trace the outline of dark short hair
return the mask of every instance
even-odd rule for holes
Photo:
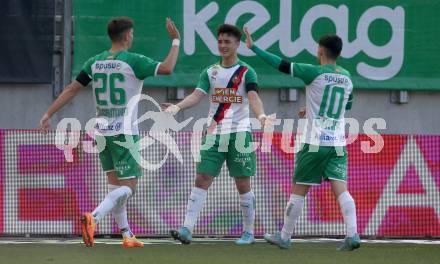
[[[124,33],[128,30],[132,28],[133,28],[134,24],[133,20],[127,17],[119,17],[111,19],[108,23],[107,31],[108,29],[108,35],[112,41],[120,41],[122,38]]]
[[[228,34],[233,36],[239,41],[241,38],[242,34],[239,28],[236,26],[228,24],[223,24],[219,26],[217,30],[217,36],[219,36],[221,34]]]
[[[319,46],[321,46],[325,48],[327,57],[328,57],[332,59],[337,59],[341,53],[342,48],[343,44],[341,39],[339,36],[335,35],[326,35],[322,37],[321,37],[319,41]]]

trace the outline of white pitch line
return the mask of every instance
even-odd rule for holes
[[[80,239],[67,239],[63,240],[59,239],[14,239],[12,240],[4,238],[0,238],[0,244],[49,244],[66,245],[79,244],[83,244],[83,241]],[[362,243],[369,244],[415,244],[436,245],[440,245],[440,240],[425,240],[405,239],[401,240],[393,239],[392,240],[388,239],[389,240],[362,240]],[[180,245],[180,242],[175,241],[167,239],[138,239],[148,245],[156,245],[160,244],[167,245]],[[315,238],[313,239],[292,239],[292,243],[312,243],[335,242],[340,242],[343,240],[341,239]],[[213,239],[197,238],[192,241],[198,244],[206,244],[230,242],[234,241],[234,239]],[[116,239],[99,238],[95,239],[95,244],[118,245],[122,243],[121,239]],[[262,239],[256,239],[257,244],[266,242]]]

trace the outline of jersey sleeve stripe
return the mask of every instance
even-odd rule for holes
[[[197,87],[195,89],[199,90],[206,94],[208,93],[203,89],[198,87]]]
[[[154,76],[157,76],[157,74],[159,67],[161,63],[162,62],[159,62],[156,67],[154,72]]]

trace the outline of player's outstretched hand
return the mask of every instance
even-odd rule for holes
[[[46,114],[44,114],[39,123],[39,129],[43,131],[45,133],[47,133],[49,130],[51,125],[50,124],[50,117]]]
[[[162,111],[163,111],[168,114],[173,115],[177,114],[180,110],[180,109],[181,108],[176,105],[169,103],[162,103],[161,105]]]
[[[300,118],[304,118],[306,114],[306,109],[305,107],[301,107],[298,113],[298,117]]]
[[[246,36],[246,44],[247,48],[251,49],[250,48],[252,47],[253,43],[252,37],[251,36],[249,32],[247,27],[244,27],[244,31]]]
[[[173,21],[171,18],[167,17],[166,20],[166,28],[169,35],[171,39],[180,39],[180,34],[178,30]]]
[[[276,117],[276,115],[274,114],[267,116],[264,114],[257,119],[260,121],[262,129],[265,129],[263,128],[271,126],[275,123]]]
[[[170,106],[174,104],[168,103],[161,103],[161,110],[164,111]]]

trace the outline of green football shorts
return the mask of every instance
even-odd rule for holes
[[[346,147],[318,146],[304,144],[301,150],[296,154],[294,176],[294,183],[308,185],[318,185],[322,183],[322,179],[327,180],[336,180],[346,182],[347,180],[347,154]]]
[[[119,179],[127,179],[140,177],[142,174],[142,170],[140,165],[136,160],[134,155],[140,157],[139,139],[139,135],[129,135],[119,134],[121,135],[109,136],[96,136],[98,140],[105,140],[106,145],[104,150],[99,153],[99,156],[103,170],[106,172],[112,171],[116,171],[117,175]],[[127,148],[119,145],[115,142],[126,142],[126,137],[132,138],[135,143],[129,147],[133,150],[131,151]]]
[[[252,142],[252,137],[251,133],[246,131],[247,132],[241,132],[218,135],[209,134],[204,136],[202,140],[202,145],[200,153],[201,160],[197,165],[197,174],[206,174],[215,177],[219,175],[225,159],[231,177],[245,177],[254,176],[256,172],[256,157]]]

